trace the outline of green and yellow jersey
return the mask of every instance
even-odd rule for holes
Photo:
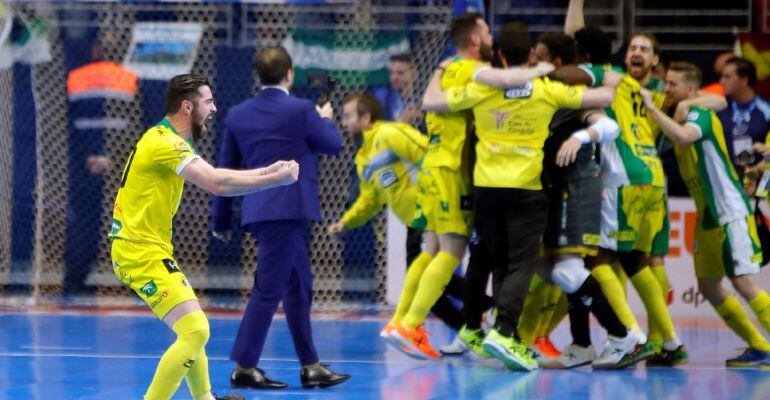
[[[460,88],[454,88],[447,91],[447,102],[451,110],[456,111],[472,109],[475,120],[476,134],[479,140],[476,146],[476,163],[473,174],[475,186],[484,187],[515,188],[530,190],[540,190],[542,186],[540,177],[543,169],[543,145],[549,134],[549,125],[555,112],[563,108],[576,109],[580,107],[584,90],[544,78],[538,78],[523,85],[506,89],[499,89],[474,82]]]
[[[459,170],[463,161],[463,150],[466,139],[470,112],[445,112],[439,113],[431,112],[426,115],[425,121],[429,139],[429,145],[421,164],[421,168],[445,167],[455,170]],[[473,76],[477,68],[487,64],[477,60],[457,58],[454,62],[449,65],[443,73],[441,85],[444,91],[453,88],[463,87],[468,83],[473,81]]]
[[[185,181],[179,174],[190,162],[199,157],[188,142],[179,136],[166,118],[157,125],[146,131],[129,155],[122,177],[114,209],[112,227],[108,237],[114,245],[126,241],[142,249],[140,254],[135,254],[137,260],[162,259],[171,259],[173,251],[172,240],[172,220],[178,209]]]
[[[642,85],[628,74],[624,74],[616,91],[615,101],[604,111],[620,125],[620,135],[615,141],[601,144],[601,159],[604,187],[615,187],[633,185],[651,185],[657,187],[665,187],[665,176],[656,146],[656,139],[660,132],[657,124],[647,110],[640,92]],[[592,76],[594,86],[600,85],[603,80],[603,73],[611,67],[584,65],[580,67]],[[654,102],[657,108],[662,108],[665,102],[665,95],[653,91]]]
[[[680,173],[702,217],[704,229],[714,228],[751,215],[752,211],[748,198],[745,194],[738,175],[730,159],[721,122],[713,110],[693,107],[688,114],[685,125],[694,127],[701,137],[691,144],[683,146],[679,145],[674,146]]]
[[[410,226],[413,219],[417,196],[415,183],[409,177],[409,164],[417,165],[424,155],[428,144],[428,138],[408,124],[393,122],[377,121],[372,128],[363,132],[363,142],[355,157],[355,162],[360,184],[360,193],[356,201],[343,216],[342,220],[346,228],[352,228],[362,225],[374,216],[385,204],[389,206],[401,221]]]

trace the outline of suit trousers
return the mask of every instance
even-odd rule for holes
[[[253,288],[231,354],[231,359],[244,367],[254,367],[258,364],[272,319],[281,301],[297,355],[301,365],[308,365],[318,362],[317,352],[313,343],[310,318],[313,279],[307,244],[309,220],[279,220],[277,221],[264,221],[251,224],[251,231],[258,241],[258,261]]]

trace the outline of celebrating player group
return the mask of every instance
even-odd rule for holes
[[[663,266],[669,239],[667,180],[658,152],[661,147],[673,147],[680,174],[697,207],[695,272],[700,290],[729,327],[748,344],[746,350],[725,362],[727,367],[770,367],[769,345],[738,301],[720,285],[725,275],[748,304],[766,332],[770,331],[770,296],[753,281],[763,261],[751,202],[742,182],[744,170],[735,168],[717,112],[728,105],[723,95],[700,91],[702,73],[690,62],[671,62],[663,80],[652,76],[659,59],[659,44],[653,34],[635,34],[628,42],[624,68],[610,64],[611,39],[597,27],[584,27],[581,1],[570,1],[564,33],[542,33],[533,45],[527,25],[511,22],[500,27],[498,53],[493,55],[491,31],[480,14],[464,14],[451,23],[450,37],[458,53],[438,65],[424,93],[421,106],[426,113],[427,142],[403,124],[381,121],[380,103],[366,93],[345,99],[344,129],[363,140],[356,160],[363,193],[344,217],[328,229],[332,235],[361,224],[384,205],[390,206],[407,226],[422,230],[423,251],[411,261],[395,313],[379,335],[404,354],[422,360],[467,353],[477,357],[498,359],[510,370],[529,371],[539,368],[571,368],[588,364],[597,369],[621,369],[645,360],[649,365],[672,367],[688,363],[688,354],[667,311],[668,280]],[[423,327],[427,314],[443,294],[467,248],[471,251],[462,293],[464,320],[454,343],[437,351]],[[625,294],[629,279],[648,312],[649,331],[643,332],[630,309]],[[555,349],[548,336],[568,313],[573,342],[561,351]],[[597,352],[589,336],[589,312],[607,332],[608,340]],[[486,283],[491,273],[495,322],[482,327]],[[410,164],[420,168],[415,183],[406,172]],[[503,68],[490,66],[496,56]]]

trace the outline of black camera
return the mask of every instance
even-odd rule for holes
[[[314,73],[308,75],[308,85],[310,89],[318,90],[316,105],[322,106],[331,100],[331,94],[336,86],[336,82],[330,74],[326,73]]]

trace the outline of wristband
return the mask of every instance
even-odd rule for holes
[[[582,129],[578,131],[577,131],[572,134],[572,137],[578,140],[583,144],[591,143],[591,139],[590,135],[586,129]]]

